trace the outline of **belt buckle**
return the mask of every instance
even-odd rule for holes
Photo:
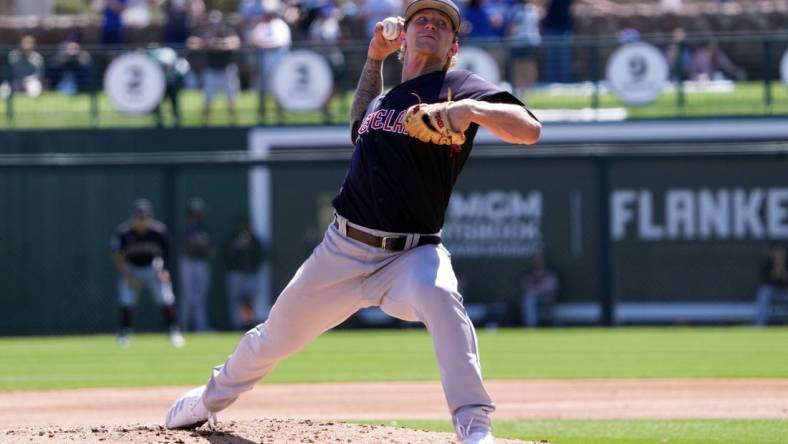
[[[389,242],[393,242],[397,240],[400,236],[383,236],[381,240],[381,248],[385,249],[386,250],[393,250],[393,244],[390,248],[389,243]]]

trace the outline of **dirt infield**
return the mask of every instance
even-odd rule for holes
[[[166,408],[186,387],[0,392],[0,442],[84,442],[196,442],[227,443],[276,442],[452,442],[451,435],[375,426],[359,426],[336,422],[340,420],[449,419],[440,384],[436,382],[403,383],[272,384],[259,386],[219,415],[219,431],[167,431],[160,427]],[[784,379],[686,380],[567,380],[489,381],[487,385],[498,406],[493,419],[678,419],[707,418],[788,419],[788,380]]]

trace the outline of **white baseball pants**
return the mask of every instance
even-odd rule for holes
[[[130,265],[129,270],[134,280],[138,283],[137,287],[132,288],[124,279],[120,279],[118,284],[119,294],[118,292],[119,306],[129,308],[136,306],[139,294],[145,287],[159,306],[168,306],[174,304],[175,298],[171,282],[162,282],[158,275],[158,271],[152,266],[147,266],[139,267]]]
[[[297,352],[324,332],[341,323],[361,308],[379,306],[384,312],[399,319],[424,323],[431,336],[440,371],[444,392],[459,437],[490,428],[489,414],[494,410],[494,405],[482,382],[476,334],[463,306],[448,252],[443,245],[427,245],[395,252],[369,246],[345,236],[345,228],[350,222],[338,215],[339,228],[330,225],[323,240],[299,269],[273,305],[268,320],[247,332],[226,362],[215,368],[203,396],[206,407],[215,412],[225,408],[272,370],[278,361]],[[395,235],[350,224],[375,236]],[[416,243],[416,235],[410,235],[408,245]]]
[[[211,270],[209,262],[204,259],[196,259],[184,257],[180,261],[179,267],[181,287],[180,292],[180,310],[181,330],[187,331],[204,332],[210,329],[207,311],[208,298],[211,282]]]

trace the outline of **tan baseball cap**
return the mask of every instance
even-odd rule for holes
[[[427,9],[432,9],[437,10],[447,15],[450,19],[453,25],[455,31],[459,30],[461,18],[459,9],[455,3],[450,0],[414,0],[407,5],[405,12],[405,23],[409,22],[413,15],[422,10]]]

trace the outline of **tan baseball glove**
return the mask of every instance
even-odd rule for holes
[[[405,128],[409,136],[416,138],[422,141],[435,144],[452,146],[455,151],[465,142],[465,137],[464,133],[454,130],[451,126],[448,114],[448,108],[452,101],[442,102],[443,103],[425,104],[419,103],[408,108],[405,118],[404,123]]]

